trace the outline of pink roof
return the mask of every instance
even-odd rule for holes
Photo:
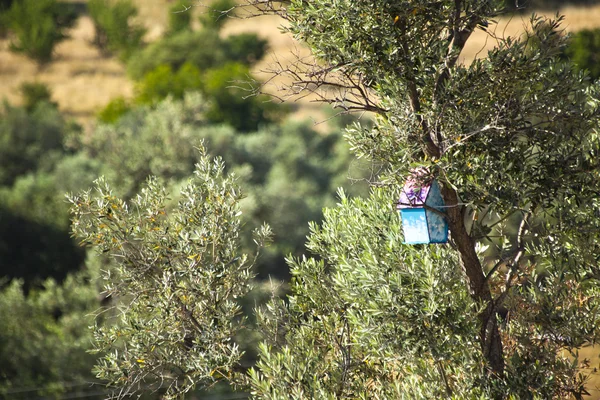
[[[419,168],[412,171],[412,173],[407,180],[401,193],[397,207],[398,209],[424,205],[429,194],[431,186],[432,180],[428,179],[429,171],[425,168]]]

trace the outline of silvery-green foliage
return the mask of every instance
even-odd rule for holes
[[[172,209],[166,208],[167,190],[155,179],[150,179],[137,196],[128,203],[116,197],[103,180],[97,181],[94,190],[71,198],[75,234],[83,243],[92,244],[101,252],[110,254],[117,268],[106,273],[107,296],[119,298],[117,321],[97,327],[95,331],[96,350],[108,352],[98,365],[96,371],[98,377],[107,380],[120,388],[116,395],[124,396],[142,388],[158,390],[173,398],[191,389],[196,385],[209,386],[218,380],[231,376],[233,367],[239,363],[242,354],[233,338],[244,326],[239,301],[250,289],[254,259],[239,251],[240,213],[238,203],[242,195],[232,176],[224,175],[222,162],[202,153],[194,176],[182,190],[178,205]],[[265,225],[255,233],[256,244],[261,247],[271,234]]]
[[[439,179],[446,202],[459,203],[444,210],[449,218],[453,248],[438,249],[413,247],[413,251],[402,254],[396,266],[435,263],[423,255],[443,251],[442,263],[436,261],[435,268],[466,272],[460,279],[477,306],[463,308],[471,321],[479,315],[479,328],[461,330],[461,339],[474,346],[465,351],[474,360],[484,359],[482,369],[470,368],[471,363],[448,356],[445,352],[460,345],[439,342],[433,347],[457,372],[449,372],[448,385],[440,377],[438,390],[449,387],[447,397],[470,398],[467,392],[503,398],[567,398],[585,393],[583,377],[577,374],[586,361],[577,359],[577,346],[597,342],[600,317],[598,261],[600,257],[599,203],[599,87],[559,56],[567,41],[560,28],[561,18],[546,19],[533,16],[525,34],[517,39],[494,34],[494,18],[502,11],[500,1],[312,1],[293,0],[276,11],[289,21],[289,31],[309,46],[318,61],[301,78],[336,88],[329,75],[343,78],[350,95],[335,100],[360,108],[378,113],[374,128],[357,125],[346,131],[346,138],[359,157],[384,164],[388,171],[380,177],[380,185],[401,186],[412,168],[425,166]],[[309,242],[323,264],[313,261],[295,262],[293,298],[313,309],[333,301],[337,295],[316,290],[352,290],[350,305],[385,295],[390,283],[368,294],[359,289],[370,286],[368,277],[353,283],[348,277],[360,272],[361,263],[354,262],[345,269],[349,255],[377,270],[388,257],[372,259],[360,240],[373,247],[379,235],[363,226],[355,228],[360,237],[349,235],[343,224],[377,214],[354,204],[347,215],[332,224],[331,243],[348,253],[343,258],[322,245],[322,230],[314,230]],[[318,340],[320,320],[292,301],[282,320],[291,320],[291,327],[283,333],[294,339],[282,342],[281,347],[264,347],[254,380],[257,397],[282,396],[266,389],[271,385],[287,385],[305,396],[332,376],[330,372],[306,374],[317,382],[303,380],[292,372],[286,375],[288,357],[315,353],[315,366],[324,367],[336,348]],[[474,29],[487,30],[497,45],[487,56],[465,65],[458,62],[460,52]],[[442,397],[427,391],[430,372],[411,367],[402,382],[418,382],[414,393],[426,393],[424,397]],[[337,367],[340,388],[350,381],[344,372],[343,350],[338,350]],[[312,285],[301,280],[303,270],[322,271]],[[330,318],[344,319],[347,307],[327,310]],[[401,340],[408,345],[426,336],[419,330]],[[490,342],[477,343],[482,334],[495,339],[495,347],[486,347]],[[395,314],[386,319],[397,329],[400,316]],[[347,395],[357,394],[368,386],[364,384],[350,390]],[[475,254],[480,245],[490,246],[486,254]],[[375,319],[374,308],[366,308],[364,315]],[[451,302],[461,302],[456,287]],[[386,347],[390,341],[376,340],[376,346]],[[379,204],[393,204],[393,194]],[[358,350],[367,338],[349,347]],[[441,298],[436,300],[437,307],[447,306]],[[405,351],[399,349],[394,356],[405,357]],[[442,334],[445,322],[436,321]],[[327,397],[345,393],[330,391]],[[426,319],[418,317],[411,327]]]
[[[501,10],[499,1],[464,0],[412,1],[291,0],[276,6],[274,1],[249,1],[262,5],[261,12],[273,10],[287,18],[290,32],[309,46],[318,61],[308,70],[302,88],[333,86],[347,95],[331,100],[335,105],[377,112],[375,127],[356,125],[345,134],[356,155],[386,168],[368,199],[348,199],[340,193],[340,205],[326,211],[323,226],[312,225],[307,246],[315,257],[289,258],[293,273],[289,298],[274,300],[257,312],[263,338],[256,366],[246,375],[233,374],[236,353],[218,334],[199,343],[206,358],[194,366],[194,383],[206,384],[232,373],[236,381],[247,385],[256,399],[323,398],[381,398],[528,399],[581,398],[585,393],[585,376],[579,373],[586,360],[578,360],[577,347],[597,342],[600,323],[600,272],[599,136],[599,88],[559,57],[565,40],[559,29],[560,20],[532,19],[528,32],[521,38],[493,37],[499,45],[484,58],[467,65],[457,63],[460,52],[474,29],[492,29],[493,19]],[[426,167],[439,180],[451,233],[450,245],[410,246],[402,244],[401,224],[393,208],[402,184],[413,167]],[[185,353],[170,353],[173,337],[186,341],[179,329],[163,340],[158,328],[146,337],[156,347],[123,365],[128,373],[151,368],[146,355],[156,353],[180,366],[198,359]],[[75,224],[84,224],[87,240],[113,249],[100,230],[103,202],[92,219],[79,214]],[[168,303],[171,292],[163,291],[152,300],[168,306],[172,324],[191,330],[180,305]],[[153,236],[170,224],[139,226],[140,242],[156,246]],[[205,304],[198,312],[227,324],[228,309],[218,311]],[[134,286],[155,276],[150,268],[129,280]],[[190,387],[175,379],[170,393],[184,393]],[[177,374],[169,368],[153,370],[161,377],[169,380]],[[126,339],[127,350],[145,348],[138,339]],[[150,307],[127,315],[155,315]],[[179,237],[170,246],[186,246],[188,239]],[[285,179],[276,179],[273,188],[286,188]],[[301,189],[311,188],[311,182],[302,182]],[[153,199],[159,192],[152,186]]]
[[[340,399],[443,398],[450,387],[457,398],[478,398],[485,393],[477,387],[476,379],[483,377],[483,363],[478,354],[475,339],[477,305],[470,299],[454,251],[444,247],[415,248],[403,244],[401,226],[388,199],[399,194],[395,190],[377,189],[366,199],[349,199],[341,191],[339,207],[326,210],[323,226],[312,225],[308,248],[321,258],[302,258],[290,260],[293,277],[289,305],[276,300],[258,313],[266,339],[260,349],[260,359],[250,376],[256,398],[267,399]]]
[[[92,134],[82,140],[81,146],[84,153],[103,164],[101,171],[116,194],[128,199],[135,195],[144,181],[150,176],[160,177],[174,196],[192,173],[199,154],[193,147],[203,142],[208,152],[223,159],[226,170],[236,173],[243,185],[245,196],[241,204],[243,212],[243,247],[249,249],[253,247],[251,231],[266,222],[273,228],[277,243],[267,249],[259,261],[258,272],[264,277],[271,273],[278,277],[287,276],[285,256],[291,253],[299,256],[304,249],[304,239],[308,232],[308,221],[320,221],[322,207],[334,205],[336,188],[344,184],[353,195],[366,190],[363,182],[350,186],[347,177],[352,158],[339,132],[332,129],[328,133],[319,132],[310,123],[287,121],[275,126],[264,126],[256,132],[242,133],[226,125],[213,125],[204,117],[209,103],[198,92],[186,92],[182,100],[167,98],[153,107],[139,107],[127,113],[116,124],[100,124]],[[361,178],[360,171],[353,176]]]

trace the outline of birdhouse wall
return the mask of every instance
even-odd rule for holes
[[[418,208],[409,208],[401,209],[402,224],[404,235],[404,243],[409,244],[423,244],[430,243],[430,237],[427,222],[427,216],[424,208],[420,207]]]
[[[444,216],[434,210],[444,211],[444,202],[442,197],[439,183],[435,179],[426,185],[418,186],[414,179],[409,179],[404,188],[397,207],[400,211],[404,235],[404,243],[411,244],[447,243],[448,238],[448,225]]]
[[[429,237],[429,243],[446,243],[448,239],[448,225],[446,220],[442,215],[431,210],[427,209],[425,210]],[[434,181],[431,186],[429,194],[425,203],[429,207],[441,211],[443,211],[444,202],[441,194],[440,187],[437,181]]]

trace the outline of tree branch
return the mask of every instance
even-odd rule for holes
[[[320,102],[330,104],[335,108],[341,109],[345,112],[371,112],[382,115],[389,111],[381,106],[377,97],[372,91],[362,75],[354,73],[346,67],[350,64],[346,63],[326,66],[319,65],[318,61],[312,57],[301,57],[296,50],[293,59],[285,62],[278,59],[264,72],[270,75],[269,79],[256,90],[256,94],[265,93],[281,101],[296,101],[307,99],[312,102]],[[278,94],[265,90],[268,85],[274,85]]]
[[[504,363],[503,348],[495,313],[495,308],[491,292],[484,275],[481,263],[476,253],[474,240],[468,233],[465,226],[463,214],[459,206],[458,195],[456,191],[447,185],[442,185],[442,195],[447,206],[451,206],[447,210],[447,218],[454,243],[459,253],[460,261],[468,281],[471,296],[476,302],[485,307],[479,315],[480,329],[480,346],[492,372],[496,374],[502,374],[504,370]]]
[[[528,221],[532,214],[533,206],[530,210],[526,212],[521,221],[519,227],[517,234],[517,242],[516,253],[510,263],[510,270],[506,277],[504,290],[495,301],[495,307],[496,309],[502,305],[508,294],[510,289],[514,283],[514,281],[520,260],[524,254],[525,250],[523,239],[525,234]]]
[[[446,392],[449,398],[451,398],[453,394],[453,392],[449,384],[446,373],[440,360],[436,360],[436,364],[438,371],[441,376],[445,386]]]

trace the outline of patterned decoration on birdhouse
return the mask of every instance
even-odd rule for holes
[[[432,210],[437,210],[443,212],[444,201],[441,195],[439,183],[435,179],[431,178],[427,169],[423,168],[419,168],[414,170],[406,182],[400,197],[397,207],[400,211],[404,235],[404,243],[411,244],[447,243],[448,239],[448,225],[446,219],[442,215]]]

